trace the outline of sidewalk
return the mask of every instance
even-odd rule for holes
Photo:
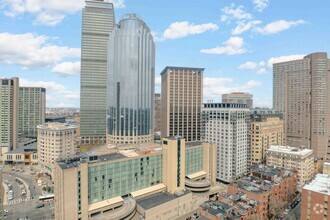
[[[8,203],[8,197],[7,199],[9,189],[7,185],[7,183],[6,185],[3,181],[2,183],[4,189],[5,189],[3,201],[3,205],[7,205]]]

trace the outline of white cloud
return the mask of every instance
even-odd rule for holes
[[[0,63],[9,64],[20,65],[24,68],[37,68],[55,64],[56,63],[60,62],[65,58],[80,58],[80,48],[72,48],[60,46],[52,45],[50,38],[44,35],[38,35],[31,33],[22,34],[0,33]]]
[[[265,108],[272,108],[272,98],[266,97],[260,98],[256,98],[254,97],[253,101],[254,107]]]
[[[261,61],[257,64],[261,67],[265,66],[266,63],[263,61]]]
[[[254,62],[249,61],[245,63],[240,65],[238,68],[239,69],[251,69],[249,70],[257,68],[258,64],[255,62]]]
[[[115,8],[124,8],[125,7],[124,0],[113,0],[112,3],[113,3]]]
[[[60,102],[65,101],[70,102],[70,100],[75,100],[80,99],[79,91],[73,91],[69,90],[64,86],[56,82],[52,81],[42,81],[30,80],[22,78],[20,78],[19,81],[20,86],[27,87],[41,87],[46,88],[46,94],[47,106],[52,105],[53,107],[58,106]],[[66,104],[66,106],[71,106],[71,104]]]
[[[233,29],[231,33],[234,35],[242,34],[243,33],[249,30],[257,25],[263,23],[259,20],[252,20],[254,21],[247,22],[241,21],[243,22],[238,22],[237,26]]]
[[[161,86],[161,76],[157,76],[156,78],[155,76],[155,85],[157,86]]]
[[[259,11],[260,12],[261,12],[268,6],[269,2],[269,0],[252,0],[252,2],[254,5],[255,10]]]
[[[238,68],[238,69],[243,70],[254,70],[258,69],[256,73],[259,74],[264,74],[268,73],[268,72],[267,68],[264,67],[266,63],[264,61],[256,62],[248,61],[245,63],[241,64]]]
[[[53,81],[33,81],[22,78],[20,78],[19,81],[20,86],[25,87],[42,87],[47,89],[48,90],[56,91],[56,92],[60,93],[64,93],[66,92],[66,88],[64,86]]]
[[[80,11],[84,7],[85,1],[83,0],[1,0],[0,5],[6,16],[14,17],[25,13],[29,13],[36,17],[34,23],[43,25],[52,26],[58,25],[62,21],[66,15],[75,13]],[[125,7],[124,0],[114,0],[113,3],[116,8],[121,8]]]
[[[273,22],[272,22],[261,28],[260,27],[254,29],[255,31],[264,35],[269,35],[278,33],[289,29],[295,26],[306,23],[302,20],[290,21],[282,20],[278,20]]]
[[[199,52],[210,54],[223,54],[230,55],[241,54],[246,53],[246,49],[243,48],[244,44],[244,42],[243,38],[237,37],[230,37],[227,41],[223,43],[223,46],[219,46],[214,48],[208,49],[203,49]]]
[[[296,55],[291,55],[276,57],[272,57],[268,60],[267,65],[270,68],[272,68],[274,63],[286,62],[289,61],[301,59],[305,56],[307,55],[302,54],[298,54]]]
[[[243,84],[238,84],[231,78],[220,78],[210,77],[206,77],[203,79],[204,83],[204,101],[211,100],[209,99],[221,101],[221,95],[225,93],[238,92],[252,92],[254,88],[261,86],[261,84],[259,81],[251,80]]]
[[[268,72],[266,68],[260,68],[257,72],[257,74],[266,74]]]
[[[241,5],[236,7],[236,5],[232,3],[231,5],[223,8],[222,10],[223,14],[222,13],[221,20],[223,22],[229,22],[232,20],[245,20],[250,19],[253,17],[252,14],[245,12],[244,8],[245,7]]]
[[[203,33],[207,31],[213,31],[218,30],[219,26],[213,23],[208,23],[196,25],[192,23],[186,22],[188,21],[185,21],[181,22],[175,22],[170,25],[164,32],[160,38],[157,33],[154,32],[152,33],[155,39],[156,40],[161,41],[159,40],[176,39],[185,37],[189,35],[194,35]]]
[[[53,72],[62,76],[67,76],[78,75],[80,72],[80,61],[76,61],[78,62],[64,62],[57,64],[52,68],[52,72]]]

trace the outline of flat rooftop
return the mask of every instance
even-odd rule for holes
[[[329,196],[330,196],[330,175],[324,174],[317,174],[314,180],[308,184],[303,187],[303,189],[319,193]]]
[[[38,129],[47,130],[52,130],[50,131],[57,130],[61,130],[72,129],[76,128],[76,126],[65,123],[53,122],[48,122],[50,123],[46,123],[42,125],[37,126]]]
[[[121,148],[113,146],[104,145],[96,148],[84,153],[81,153],[71,158],[57,161],[58,165],[63,169],[66,169],[79,166],[81,162],[86,162],[91,163],[107,161],[116,160],[127,158],[131,158],[150,155],[156,154],[163,151],[160,145],[151,143],[152,144],[138,145],[128,145],[124,148]]]
[[[4,153],[7,154],[18,154],[29,153],[33,153],[37,152],[37,143],[32,143],[32,144],[21,147],[18,148],[11,151]]]
[[[293,155],[302,156],[307,155],[313,153],[313,150],[309,149],[302,149],[294,147],[286,146],[274,145],[270,145],[270,147],[266,150],[269,151],[284,153]]]
[[[265,192],[271,189],[272,188],[272,184],[273,182],[261,179],[253,176],[248,176],[250,177],[244,177],[238,180],[238,181],[232,184],[236,185],[239,188],[252,192],[256,193],[260,193]]]
[[[138,200],[137,199],[137,204],[146,210],[149,209],[156,207],[160,205],[176,199],[179,198],[179,197],[187,194],[191,192],[187,190],[186,191],[182,191],[183,193],[182,195],[178,196],[173,195],[169,193],[158,193],[148,197]]]
[[[261,174],[264,176],[273,177],[274,176],[282,177],[292,175],[292,173],[291,171],[280,167],[270,166],[262,164],[254,164],[251,166],[251,170],[255,173]]]
[[[205,70],[205,68],[201,68],[189,67],[182,67],[170,66],[166,66],[160,74],[161,76],[165,74],[165,72],[166,74],[168,70],[179,70],[194,71],[201,71],[201,72]]]
[[[192,147],[201,146],[203,142],[199,141],[190,141],[192,142],[187,142],[185,143],[186,147],[187,148]]]

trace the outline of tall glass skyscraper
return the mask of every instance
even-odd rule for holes
[[[108,143],[118,144],[135,143],[141,143],[151,141],[153,137],[154,92],[155,52],[155,47],[153,38],[147,25],[136,14],[129,14],[124,16],[113,31],[109,39],[108,48],[108,70],[107,115],[107,139]]]
[[[86,0],[86,5],[82,13],[82,28],[81,63],[81,94],[80,111],[81,117],[80,121],[81,135],[81,140],[82,144],[101,144],[106,142],[106,101],[107,85],[106,81],[107,77],[107,42],[112,31],[115,25],[114,11],[113,4],[103,0]]]

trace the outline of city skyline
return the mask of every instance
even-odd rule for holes
[[[205,68],[204,91],[204,102],[210,98],[216,102],[221,100],[221,94],[231,92],[249,92],[254,95],[256,106],[264,106],[271,107],[272,99],[272,72],[271,63],[285,59],[279,57],[292,55],[291,58],[299,58],[310,53],[319,51],[330,52],[330,46],[324,44],[329,33],[329,29],[320,21],[319,17],[329,18],[326,12],[327,2],[322,5],[309,2],[302,2],[294,1],[290,2],[278,1],[227,1],[221,2],[213,1],[197,6],[197,1],[176,3],[178,7],[172,7],[174,2],[157,2],[147,1],[143,6],[133,1],[115,1],[115,13],[116,23],[125,14],[131,12],[138,13],[153,31],[156,42],[156,92],[160,92],[160,72],[166,65],[200,67]],[[1,48],[0,65],[2,69],[2,77],[10,78],[15,76],[20,77],[21,86],[39,86],[47,88],[47,107],[79,107],[79,94],[81,31],[81,9],[84,5],[84,1],[67,2],[63,1],[56,4],[51,1],[47,5],[37,2],[32,8],[27,0],[21,1],[26,4],[16,5],[11,1],[2,0],[1,5],[0,18],[3,24],[0,30],[0,40]],[[304,14],[308,9],[308,17]],[[14,40],[16,44],[9,44]],[[299,38],[304,34],[304,39]]]

